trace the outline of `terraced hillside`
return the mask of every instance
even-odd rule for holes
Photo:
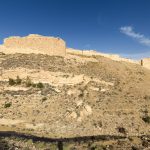
[[[36,54],[0,54],[1,63],[0,92],[0,131],[15,131],[23,133],[29,133],[34,135],[55,138],[67,138],[72,137],[105,135],[130,136],[150,135],[150,70],[145,69],[138,65],[131,63],[114,61],[108,58],[97,56],[91,56],[87,57],[78,55],[70,55],[66,57],[60,57]]]

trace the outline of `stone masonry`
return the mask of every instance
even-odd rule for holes
[[[44,36],[32,34],[29,35],[25,37],[16,37],[18,36],[6,38],[4,41],[4,45],[3,46],[7,49],[13,49],[17,50],[18,49],[21,53],[24,52],[30,51],[32,53],[40,53],[44,54],[53,55],[65,56],[66,52],[66,43],[62,39],[58,38]]]
[[[102,53],[92,50],[80,50],[69,48],[66,47],[66,42],[60,38],[51,37],[47,36],[44,36],[36,34],[30,34],[30,35],[23,37],[15,36],[9,37],[5,39],[3,45],[0,45],[0,52],[2,52],[8,54],[22,53],[29,54],[33,53],[40,54],[44,54],[58,56],[68,56],[69,58],[69,54],[81,55],[88,56],[103,56],[111,59],[117,61],[123,61],[138,64],[148,69],[150,69],[150,58],[146,58],[140,61],[137,61],[120,57],[119,55],[110,54],[106,54]]]
[[[150,69],[150,58],[145,58],[142,60],[142,64],[141,65],[146,68],[149,69]]]

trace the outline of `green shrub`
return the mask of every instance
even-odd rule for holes
[[[22,81],[18,75],[16,79],[16,84],[19,85],[23,82]]]
[[[26,84],[26,87],[28,87],[32,86],[32,82],[30,78],[27,76],[25,84]]]
[[[35,88],[37,87],[38,88],[44,88],[44,87],[43,83],[40,82],[36,84],[37,83],[33,83],[29,77],[27,75],[26,82],[25,80],[26,87],[31,87],[31,86]]]
[[[118,127],[117,129],[119,133],[126,134],[126,129],[123,127]]]
[[[46,148],[46,144],[43,142],[38,142],[40,143],[36,143],[36,148],[41,149],[45,149]]]
[[[42,99],[42,103],[43,102],[47,100],[47,97],[43,97]]]
[[[12,104],[13,103],[9,102],[4,104],[4,108],[9,108]]]
[[[18,75],[16,78],[16,79],[9,78],[9,85],[12,85],[10,86],[14,85],[18,85],[22,83],[22,81],[19,77]]]
[[[34,83],[32,83],[32,87],[36,88],[34,87],[38,86]]]
[[[16,84],[15,80],[11,78],[9,78],[9,85],[11,85],[11,86]]]
[[[43,83],[39,82],[38,84],[37,82],[37,88],[44,88],[44,87]]]
[[[141,119],[146,123],[149,123],[150,125],[150,116],[146,116]]]

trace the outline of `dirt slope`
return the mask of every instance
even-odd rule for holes
[[[79,55],[67,57],[58,57],[45,55],[27,54],[14,54],[12,55],[1,55],[1,63],[2,73],[0,79],[0,130],[13,130],[21,132],[29,133],[40,136],[51,137],[70,137],[79,136],[102,135],[130,135],[128,136],[146,135],[150,134],[150,86],[150,70],[145,69],[136,64],[115,61],[101,56],[94,56],[84,57]],[[17,76],[21,79],[21,83],[15,80]],[[15,83],[11,84],[10,78],[12,78]]]

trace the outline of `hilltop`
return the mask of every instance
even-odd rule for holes
[[[0,51],[1,53],[12,54],[18,53],[27,54],[33,54],[31,53],[38,54],[44,54],[52,56],[59,56],[68,57],[69,54],[73,55],[73,54],[77,55],[90,56],[103,56],[107,58],[109,58],[116,61],[123,61],[127,62],[134,63],[144,66],[146,68],[150,69],[150,58],[145,58],[142,60],[133,60],[125,58],[123,58],[116,54],[107,54],[98,52],[95,50],[81,50],[70,48],[68,48],[66,43],[63,39],[56,37],[58,38],[48,36],[44,36],[36,34],[29,34],[29,35],[24,37],[16,36],[9,37],[5,39],[4,40],[3,45],[0,45]]]
[[[26,54],[22,53],[1,53],[0,57],[1,63],[0,92],[0,131],[14,131],[22,133],[29,133],[33,135],[54,138],[68,138],[75,137],[104,135],[115,136],[135,136],[150,135],[150,76],[150,71],[136,63],[134,63],[125,59],[116,60],[103,55],[85,55],[68,51],[67,56],[56,56],[44,54],[30,53]]]

